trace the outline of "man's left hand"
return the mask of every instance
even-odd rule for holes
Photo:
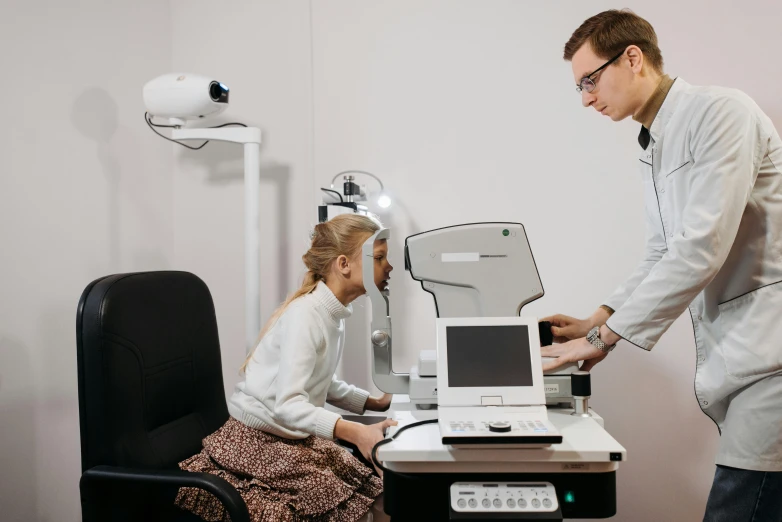
[[[547,371],[555,369],[572,362],[584,361],[580,368],[582,371],[590,371],[592,367],[604,359],[608,355],[594,346],[584,338],[580,338],[564,343],[541,347],[541,357],[556,357],[552,360],[543,363],[543,370]]]

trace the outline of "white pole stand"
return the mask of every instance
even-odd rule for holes
[[[244,144],[245,220],[245,345],[248,352],[252,349],[261,327],[260,306],[260,271],[259,218],[260,160],[261,132],[259,128],[247,127],[226,127],[222,128],[185,128],[173,129],[172,140],[213,140]]]

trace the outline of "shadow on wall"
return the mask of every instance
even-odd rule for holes
[[[121,256],[120,247],[120,209],[119,205],[121,170],[121,164],[111,149],[111,143],[118,129],[118,106],[108,92],[100,88],[90,88],[77,97],[73,105],[71,113],[71,121],[73,125],[83,136],[96,143],[98,159],[108,187],[108,219],[109,271],[118,271]]]
[[[105,206],[107,217],[104,232],[108,245],[108,266],[94,261],[87,273],[87,278],[93,279],[128,267],[134,270],[151,270],[168,268],[166,252],[173,240],[171,219],[168,215],[171,205],[170,182],[172,173],[166,172],[161,176],[160,168],[152,163],[157,156],[142,153],[155,140],[161,140],[156,136],[141,140],[129,129],[119,124],[118,105],[107,91],[98,87],[92,87],[81,93],[74,101],[71,112],[71,123],[80,134],[95,144],[98,162],[107,188],[107,200]],[[133,222],[129,230],[137,230],[135,238],[129,237],[122,223],[122,200],[130,204],[127,209]],[[97,218],[91,226],[100,227],[104,224]],[[105,208],[94,201],[81,203]]]
[[[0,461],[6,471],[12,470],[12,474],[4,479],[0,488],[0,505],[3,511],[2,519],[7,522],[20,522],[35,519],[37,506],[36,449],[36,428],[35,424],[37,405],[35,396],[29,392],[35,388],[35,376],[30,359],[30,349],[20,341],[6,334],[0,333],[0,420],[0,442]]]

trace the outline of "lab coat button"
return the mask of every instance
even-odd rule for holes
[[[709,402],[708,404],[708,401],[704,401],[706,400],[702,401],[702,403],[704,406],[708,406]]]
[[[705,357],[702,356],[698,358],[699,362],[703,362],[705,361]]]
[[[698,318],[699,321],[702,321],[703,320],[702,316],[699,315]]]

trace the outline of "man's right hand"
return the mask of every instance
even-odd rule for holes
[[[560,314],[541,319],[551,323],[551,330],[553,337],[554,343],[564,343],[576,339],[586,337],[590,329],[593,328],[592,319],[578,319]]]
[[[611,314],[603,307],[599,307],[588,319],[576,319],[565,315],[559,314],[541,319],[541,321],[549,321],[552,325],[551,330],[554,343],[564,343],[575,339],[584,338],[593,327],[604,325],[607,321]]]

